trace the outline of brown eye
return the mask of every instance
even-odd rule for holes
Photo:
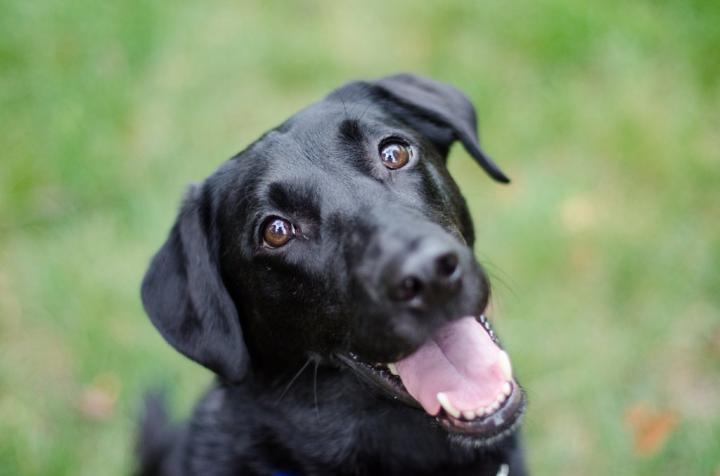
[[[409,161],[411,157],[411,150],[409,146],[401,142],[396,141],[392,142],[388,142],[381,145],[380,150],[380,156],[383,163],[387,168],[395,170],[405,166]]]
[[[265,222],[263,233],[264,244],[272,248],[277,248],[282,246],[289,242],[292,237],[294,236],[295,230],[292,224],[286,220],[278,217],[274,217]]]

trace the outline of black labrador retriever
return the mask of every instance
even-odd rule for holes
[[[509,181],[479,147],[475,111],[465,95],[451,86],[405,73],[377,80],[350,82],[272,130],[223,165],[201,184],[191,186],[168,238],[151,263],[142,286],[142,301],[154,325],[176,350],[213,371],[218,377],[187,423],[178,428],[167,423],[161,403],[149,400],[138,443],[141,475],[525,475],[517,429],[525,407],[525,394],[513,376],[509,361],[483,314],[490,294],[488,279],[473,255],[474,232],[468,207],[445,166],[449,148],[457,139],[495,181]]]

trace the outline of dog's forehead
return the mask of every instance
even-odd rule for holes
[[[401,196],[416,203],[424,201],[423,195],[433,195],[445,179],[439,171],[444,166],[440,158],[431,153],[426,156],[427,160],[414,166],[416,173],[406,174],[395,181],[391,191],[385,184],[386,169],[380,164],[378,147],[387,137],[400,136],[413,142],[423,150],[431,152],[424,137],[372,98],[363,96],[347,97],[334,93],[324,99],[305,108],[265,135],[237,157],[233,167],[239,174],[238,194],[245,199],[251,197],[259,207],[282,203],[291,204],[290,208],[297,209],[307,205],[330,212],[339,208],[363,209]]]
[[[398,125],[374,104],[344,103],[329,99],[325,99],[297,113],[275,129],[269,132],[255,145],[254,150],[263,164],[267,176],[303,176],[313,172],[324,172],[341,173],[343,169],[354,167],[351,158],[357,156],[360,147],[366,147],[371,140],[392,124]]]
[[[276,130],[288,132],[289,136],[304,142],[311,142],[323,138],[330,140],[336,139],[341,126],[348,122],[354,122],[367,128],[378,123],[394,122],[375,101],[369,98],[350,100],[344,100],[342,96],[331,95],[300,111],[291,117],[281,126]]]

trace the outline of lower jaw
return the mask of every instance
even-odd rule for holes
[[[454,417],[441,408],[440,412],[436,415],[426,414],[422,407],[404,388],[398,379],[384,369],[362,361],[355,357],[339,356],[344,363],[349,366],[367,383],[379,390],[381,394],[399,404],[415,408],[429,419],[434,419],[449,435],[452,442],[476,448],[490,446],[512,434],[520,426],[526,403],[526,398],[524,392],[514,380],[511,393],[497,410],[490,414],[470,420]]]
[[[505,438],[511,434],[520,426],[525,409],[526,399],[524,391],[513,381],[513,390],[501,407],[491,414],[471,420],[467,420],[449,415],[443,410],[435,417],[436,421],[450,434],[453,441],[478,446],[484,446],[491,445]]]
[[[409,393],[398,376],[393,364],[369,364],[353,354],[338,356],[343,362],[354,370],[364,380],[374,386],[397,403],[416,408],[430,418],[435,419],[440,426],[448,432],[454,441],[475,446],[486,446],[505,438],[515,431],[521,422],[526,404],[525,394],[515,380],[509,375],[511,388],[502,401],[480,413],[470,412],[469,419],[462,413],[456,410],[451,415],[445,410],[446,406],[442,404],[438,414],[434,415],[426,413],[422,406]],[[476,319],[483,327],[495,344],[499,345],[496,335],[484,315],[480,314]],[[512,374],[509,368],[507,373]]]

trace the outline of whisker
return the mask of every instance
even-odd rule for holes
[[[501,268],[489,259],[483,256],[484,257],[478,257],[478,261],[480,262],[490,278],[495,282],[500,284],[515,297],[517,297],[517,293],[514,284],[512,281],[512,277]]]
[[[280,402],[290,388],[295,382],[312,360],[312,357],[309,357],[307,360],[299,370],[290,381],[279,397],[276,402],[276,404]]]
[[[316,418],[319,418],[319,408],[318,404],[317,385],[317,378],[319,363],[319,359],[315,359],[314,378],[314,386],[313,384],[314,392],[314,400],[315,406]]]
[[[365,115],[373,104],[373,102],[372,101],[368,101],[368,103],[362,111],[359,116],[358,116],[354,119],[359,122]]]
[[[349,120],[350,118],[347,108],[346,103],[342,94],[340,94],[339,97],[344,109],[345,118]]]

